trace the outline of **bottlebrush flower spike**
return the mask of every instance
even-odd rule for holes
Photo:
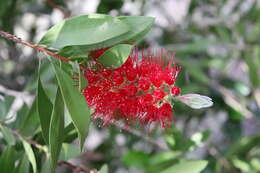
[[[90,63],[89,67],[85,69],[84,74],[88,81],[88,85],[83,92],[84,95],[90,107],[94,109],[94,118],[100,118],[105,124],[109,124],[110,121],[119,120],[123,120],[128,124],[134,121],[142,125],[147,125],[158,121],[162,127],[167,127],[171,126],[173,119],[173,113],[172,106],[169,102],[169,96],[176,96],[180,94],[180,89],[176,86],[174,86],[175,81],[180,69],[178,65],[174,64],[173,59],[173,55],[166,54],[164,51],[154,53],[149,51],[145,54],[143,51],[140,57],[137,50],[132,52],[125,63],[120,67],[116,69],[107,69],[96,62],[97,56],[104,51],[100,50],[93,53],[93,62]]]

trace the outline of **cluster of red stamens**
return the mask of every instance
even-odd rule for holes
[[[120,67],[116,69],[108,69],[97,63],[95,63],[97,58],[105,51],[99,50],[91,53],[94,60],[94,66],[93,64],[84,71],[84,75],[88,81],[88,85],[85,89],[83,93],[90,107],[94,109],[94,118],[100,118],[107,125],[110,121],[119,120],[123,120],[128,124],[134,121],[140,124],[145,125],[155,122],[159,122],[163,128],[170,126],[173,120],[173,113],[171,104],[169,102],[169,95],[176,96],[180,94],[180,90],[178,87],[174,86],[175,80],[179,72],[179,68],[173,61],[173,56],[167,55],[162,51],[155,53],[148,52],[145,56],[143,52],[140,58],[138,55],[138,51],[134,51],[128,58],[126,62]]]

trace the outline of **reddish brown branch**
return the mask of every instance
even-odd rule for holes
[[[66,18],[70,17],[70,13],[65,9],[61,7],[56,4],[51,0],[47,0],[46,2],[50,7],[58,9],[60,12],[61,10],[62,15],[63,13],[64,18]]]
[[[75,165],[69,162],[63,160],[59,160],[61,161],[58,161],[58,166],[62,166],[65,165],[71,169],[74,171],[72,172],[79,172],[83,173],[81,172],[86,173],[98,173],[98,171],[96,170],[91,170],[89,171],[84,168],[83,167],[79,165]]]
[[[35,45],[29,42],[23,40],[18,37],[8,33],[0,30],[0,36],[1,36],[7,39],[14,41],[14,42],[19,43],[32,48],[38,51],[42,52],[62,61],[67,62],[70,60],[66,58],[59,55],[44,48],[37,45]]]

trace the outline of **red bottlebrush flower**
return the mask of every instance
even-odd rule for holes
[[[134,121],[140,124],[145,125],[155,122],[160,123],[162,127],[169,127],[173,120],[173,112],[172,107],[168,101],[166,96],[171,94],[175,96],[179,95],[180,91],[178,87],[173,86],[176,78],[179,72],[179,68],[173,62],[173,57],[161,52],[161,53],[157,55],[149,53],[145,56],[143,52],[141,57],[139,57],[137,52],[133,52],[122,66],[116,69],[108,69],[97,63],[96,68],[89,67],[84,71],[85,76],[88,81],[88,85],[85,89],[83,93],[90,107],[94,109],[94,117],[99,118],[106,124],[114,120],[123,120],[128,124]],[[98,50],[100,51],[95,51],[94,61],[106,50]]]
[[[179,95],[181,91],[179,87],[174,86],[171,90],[172,95],[177,96]]]

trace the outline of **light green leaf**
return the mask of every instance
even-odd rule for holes
[[[203,108],[210,107],[213,105],[212,99],[206,96],[201,95],[197,94],[185,94],[187,95],[178,96],[176,99],[184,103],[190,107],[194,109],[199,109]]]
[[[51,166],[50,159],[48,156],[45,161],[44,161],[41,169],[41,173],[51,173],[52,169]]]
[[[8,128],[6,128],[2,126],[0,126],[1,128],[1,130],[5,140],[7,141],[8,145],[15,145],[16,141],[15,137],[13,135]]]
[[[111,48],[106,51],[98,58],[98,62],[102,64],[107,67],[116,68],[122,65],[126,61],[128,57],[131,52],[132,48],[132,46],[127,44],[120,44]]]
[[[149,154],[143,152],[135,151],[130,151],[126,153],[125,153],[122,159],[123,163],[127,165],[128,167],[145,168],[149,165],[149,156],[150,158]]]
[[[119,19],[125,23],[130,27],[130,31],[126,36],[126,41],[129,42],[135,41],[139,40],[146,35],[148,31],[149,32],[151,28],[154,23],[154,19],[153,17],[143,16],[121,16],[117,18]]]
[[[49,130],[51,118],[52,111],[52,107],[53,107],[51,102],[45,92],[42,86],[41,80],[39,76],[38,82],[37,97],[37,108],[39,117],[42,130],[43,137],[47,145],[48,143],[49,145]]]
[[[106,164],[102,166],[99,172],[102,173],[108,173],[108,166]]]
[[[201,160],[184,160],[186,161],[182,161],[162,171],[161,173],[200,173],[207,165],[207,161]]]
[[[15,146],[7,146],[3,152],[2,153],[0,159],[0,172],[3,173],[12,173],[15,167],[15,163],[16,153],[14,147]]]
[[[63,143],[61,152],[60,156],[60,160],[68,160],[77,156],[80,154],[80,149],[73,144]]]
[[[37,173],[37,166],[35,156],[30,144],[24,140],[22,140],[22,143],[28,158],[32,166],[33,170],[34,173]]]
[[[51,156],[51,160],[52,168],[54,169],[58,160],[62,145],[63,140],[64,124],[64,105],[60,89],[58,89],[55,100],[55,102],[52,113],[51,118],[49,133],[49,143]]]
[[[86,45],[103,44],[111,39],[119,36],[128,32],[129,28],[127,24],[124,23],[118,19],[105,15],[82,15],[65,20],[60,23],[53,26],[43,37],[39,44],[42,44],[54,48],[59,49],[63,48],[67,46],[78,45]]]
[[[90,122],[90,111],[87,104],[86,100],[84,98],[77,89],[72,85],[73,81],[69,75],[56,65],[55,64],[53,59],[51,59],[53,66],[55,70],[57,80],[60,87],[63,99],[66,106],[69,112],[74,125],[76,127],[80,141],[81,150],[82,149]]]
[[[0,120],[1,120],[5,119],[7,115],[14,100],[14,97],[12,96],[5,96],[3,100],[0,98]]]
[[[84,72],[80,69],[80,65],[78,63],[74,63],[73,66],[73,70],[78,74],[77,78],[78,76],[78,80],[77,83],[78,81],[78,86],[79,92],[82,92],[83,90],[87,85],[87,81],[85,77],[84,76]]]

